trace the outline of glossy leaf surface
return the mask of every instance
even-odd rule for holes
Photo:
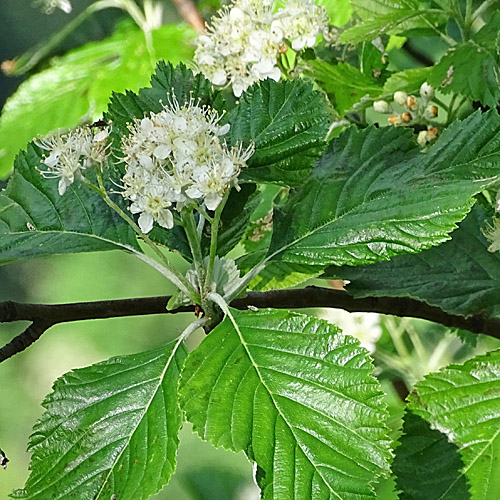
[[[62,197],[58,192],[58,179],[45,179],[37,169],[42,158],[40,149],[29,144],[27,152],[21,152],[16,159],[16,167],[6,189],[0,193],[0,263],[33,256],[121,249],[139,249],[134,232],[120,217],[105,204],[101,197],[84,184],[77,181],[70,186]]]
[[[382,262],[369,266],[349,267],[351,266],[335,267],[326,270],[325,276],[351,280],[346,290],[355,297],[380,296],[403,297],[411,297],[439,307],[449,313],[463,315],[479,314],[487,316],[496,316],[500,314],[500,252],[488,252],[489,243],[481,232],[490,219],[485,211],[480,205],[476,205],[457,230],[451,233],[451,241],[417,254],[398,256],[388,262]]]
[[[275,211],[273,237],[269,253],[271,258],[291,262],[318,265],[359,265],[389,258],[399,253],[415,253],[449,239],[448,235],[464,217],[474,202],[472,196],[497,180],[500,155],[500,116],[494,111],[485,114],[475,113],[462,122],[454,122],[427,152],[422,152],[414,145],[410,131],[395,127],[371,128],[360,131],[351,128],[330,144],[327,150],[316,164],[308,181],[292,195],[285,206]]]
[[[300,80],[275,82],[271,78],[249,88],[242,96],[239,103],[227,117],[231,127],[230,134],[232,142],[240,141],[246,145],[252,140],[255,146],[255,152],[248,162],[248,167],[242,171],[240,178],[260,182],[267,182],[284,185],[297,185],[308,176],[312,164],[320,155],[324,148],[330,119],[325,98],[320,92],[314,90],[311,84]]]
[[[187,359],[180,386],[181,405],[200,436],[218,446],[245,452],[259,467],[257,475],[265,500],[344,499],[374,498],[370,483],[387,471],[389,455],[385,424],[386,413],[379,384],[371,375],[373,367],[365,351],[354,338],[341,334],[337,328],[321,320],[284,311],[264,310],[257,312],[242,312],[230,309],[235,323],[227,318],[207,336],[202,343]]]
[[[164,348],[139,354],[119,357],[66,374],[54,383],[54,392],[47,397],[43,404],[47,410],[34,427],[34,432],[30,439],[29,448],[32,453],[31,472],[24,490],[15,492],[13,497],[34,500],[58,499],[63,500],[108,500],[113,497],[122,500],[145,500],[160,490],[168,481],[175,468],[181,416],[176,395],[179,372],[185,357],[183,346],[174,351],[174,344]]]
[[[416,385],[416,391],[410,398],[410,409],[430,423],[432,427],[447,435],[449,441],[458,446],[464,465],[462,470],[468,480],[472,500],[497,500],[500,489],[500,476],[499,472],[500,453],[500,351],[497,350],[474,358],[461,365],[452,365],[438,373],[431,374]]]

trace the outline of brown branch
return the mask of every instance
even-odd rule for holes
[[[384,297],[355,299],[345,291],[316,287],[308,287],[304,289],[261,292],[251,292],[244,298],[234,300],[230,306],[239,309],[247,309],[250,305],[261,309],[266,307],[294,309],[322,307],[343,309],[350,312],[374,312],[398,316],[420,318],[435,322],[451,328],[465,329],[475,333],[481,333],[500,339],[500,319],[484,317],[479,315],[466,317],[449,314],[440,309],[412,299]],[[167,311],[166,306],[170,296],[153,297],[52,305],[6,302],[0,303],[0,322],[31,321],[32,323],[26,330],[0,349],[0,363],[30,346],[50,327],[60,323],[83,320],[157,314],[172,314],[180,312],[195,312],[194,306],[187,306]]]
[[[198,10],[193,0],[172,0],[182,18],[189,24],[192,25],[195,30],[199,32],[205,30],[205,23]]]

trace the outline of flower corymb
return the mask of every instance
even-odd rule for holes
[[[220,86],[231,85],[234,94],[238,97],[253,83],[268,78],[278,81],[281,76],[278,60],[280,53],[287,48],[287,44],[297,51],[314,46],[317,35],[327,27],[328,19],[324,7],[316,6],[314,0],[290,0],[282,7],[278,9],[275,0],[234,0],[230,6],[222,9],[206,32],[199,37],[194,59],[200,70],[214,85]]]
[[[58,188],[60,196],[64,194],[68,186],[72,184],[76,178],[81,177],[83,171],[98,164],[102,164],[109,154],[109,145],[108,141],[109,133],[108,128],[96,131],[86,125],[64,134],[57,132],[46,137],[34,141],[39,147],[49,152],[49,155],[44,157],[43,164],[48,168],[39,171],[44,177],[55,178],[60,178]]]
[[[159,113],[154,113],[140,120],[136,119],[129,127],[131,134],[123,138],[122,147],[126,169],[123,179],[123,196],[132,202],[130,208],[132,213],[139,214],[139,226],[145,234],[152,230],[155,221],[162,227],[172,228],[174,223],[171,207],[175,204],[177,210],[193,202],[205,205],[208,210],[215,210],[221,201],[224,194],[231,186],[237,186],[237,176],[249,157],[253,154],[253,144],[244,150],[240,143],[230,148],[222,138],[229,130],[229,125],[220,125],[221,116],[209,106],[201,106],[193,99],[181,106],[173,96]]]

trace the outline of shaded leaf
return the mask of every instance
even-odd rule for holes
[[[497,56],[484,47],[473,41],[469,41],[460,44],[450,49],[433,68],[427,81],[435,87],[440,89],[443,93],[456,93],[482,103],[488,106],[495,107],[500,99],[500,68]]]
[[[40,149],[30,143],[27,152],[21,152],[16,159],[15,170],[10,179],[7,188],[0,193],[0,263],[22,258],[63,253],[73,253],[120,249],[139,249],[133,230],[112,210],[107,206],[100,196],[82,183],[77,181],[69,187],[62,197],[58,192],[58,179],[44,179],[36,167],[40,165],[42,157]],[[118,204],[122,203],[117,199]]]
[[[452,240],[438,247],[429,249],[416,255],[406,255],[398,256],[388,262],[381,262],[370,266],[330,268],[325,271],[325,277],[335,277],[350,280],[347,290],[354,297],[380,296],[401,297],[410,297],[440,308],[449,313],[466,316],[474,314],[489,316],[496,316],[500,314],[500,252],[488,252],[489,243],[480,230],[485,227],[488,216],[483,207],[476,205],[457,230],[451,234]]]
[[[462,365],[452,365],[438,373],[428,375],[416,385],[415,392],[410,395],[410,409],[430,423],[432,427],[447,435],[449,441],[458,446],[464,465],[462,471],[466,476],[470,487],[471,499],[476,500],[497,500],[500,489],[500,474],[498,474],[500,459],[500,350],[474,357]]]
[[[399,253],[415,253],[449,239],[448,235],[464,217],[474,202],[474,195],[497,180],[498,170],[496,163],[500,158],[500,118],[495,110],[485,114],[475,113],[463,121],[451,124],[427,152],[420,152],[413,143],[411,131],[393,127],[379,129],[371,128],[360,131],[351,128],[331,143],[322,157],[316,164],[309,180],[292,195],[285,206],[275,211],[273,237],[269,253],[269,258],[291,262],[316,265],[359,265],[389,258]]]
[[[119,357],[68,373],[56,381],[53,392],[43,402],[46,411],[34,427],[34,432],[30,438],[29,449],[32,453],[31,472],[24,489],[14,493],[14,498],[45,500],[52,497],[64,500],[108,500],[114,496],[122,500],[145,500],[160,490],[168,481],[175,468],[175,462],[181,418],[176,395],[178,377],[185,355],[185,349],[181,347],[175,350],[172,343],[163,348],[139,354]]]
[[[449,442],[446,436],[437,430],[432,430],[425,420],[411,412],[407,412],[404,417],[403,435],[399,440],[401,444],[396,450],[393,466],[393,471],[397,478],[397,486],[400,491],[399,500],[468,500],[470,496],[465,476],[461,471],[463,464],[457,446]]]
[[[332,96],[332,100],[335,107],[341,114],[350,109],[365,96],[376,97],[380,95],[382,91],[382,85],[375,79],[366,75],[356,68],[347,63],[340,63],[333,65],[318,60],[309,62],[310,70],[308,72],[327,93]]]
[[[181,379],[180,392],[181,404],[197,432],[215,445],[238,451],[242,450],[259,465],[257,476],[265,500],[344,499],[374,498],[370,483],[388,470],[389,451],[385,425],[386,413],[379,384],[371,375],[373,368],[366,353],[354,338],[342,335],[337,328],[321,320],[284,311],[263,310],[258,312],[242,312],[230,309],[235,323],[227,318],[211,332],[188,358]]]

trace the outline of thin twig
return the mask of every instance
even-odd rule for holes
[[[189,24],[192,25],[195,30],[199,32],[205,30],[205,23],[198,10],[193,0],[172,0],[182,18]]]
[[[396,316],[420,318],[435,322],[451,328],[457,328],[488,335],[500,339],[500,319],[485,317],[478,315],[467,317],[449,314],[440,309],[412,299],[384,297],[355,299],[345,291],[316,287],[308,287],[304,289],[261,292],[249,292],[245,298],[233,300],[231,306],[238,309],[246,309],[250,307],[265,308],[269,307],[291,309],[322,307],[343,309],[350,312],[374,312]],[[186,306],[168,311],[166,305],[170,296],[152,297],[51,305],[8,302],[0,303],[0,322],[31,321],[31,325],[0,350],[0,363],[29,347],[50,327],[60,323],[83,320],[157,314],[172,314],[182,312],[195,312],[194,306]]]

